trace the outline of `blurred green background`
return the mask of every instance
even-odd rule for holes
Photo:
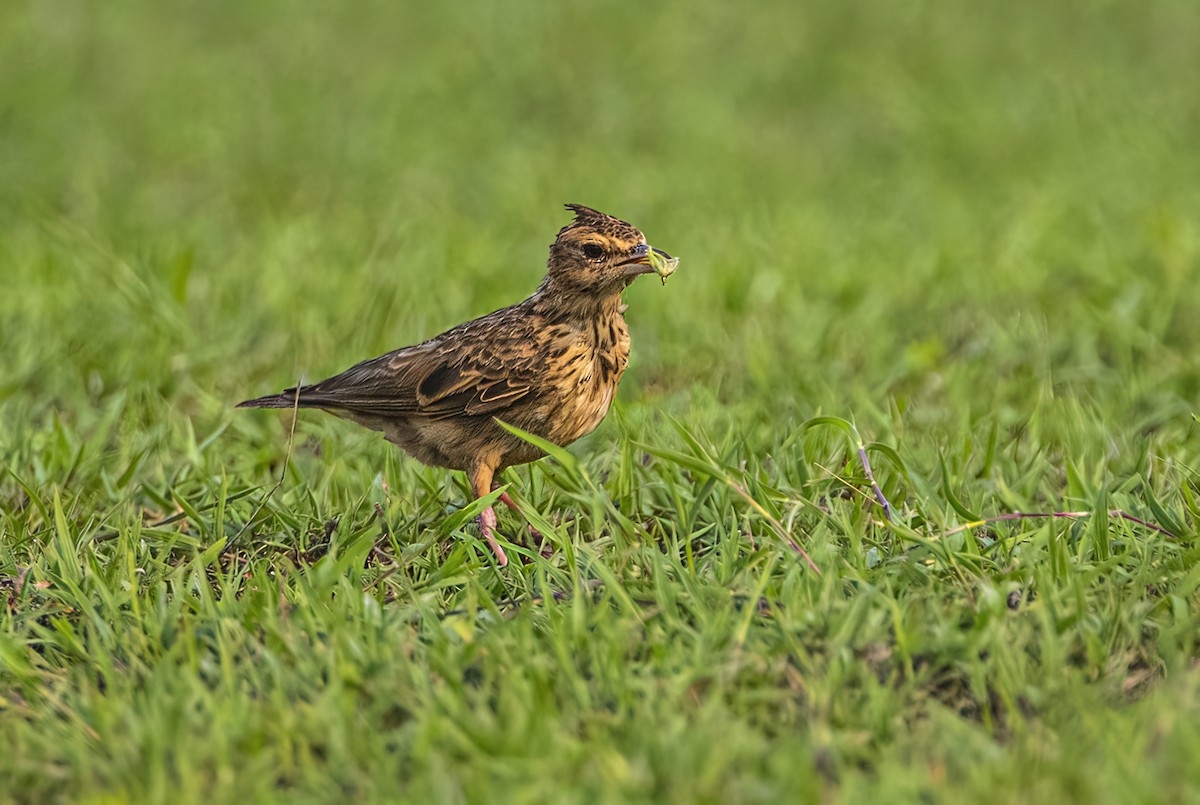
[[[572,451],[660,539],[735,540],[745,508],[669,465],[637,475],[634,443],[680,448],[667,413],[763,484],[764,497],[785,498],[860,472],[796,441],[797,424],[818,413],[851,419],[908,465],[880,469],[885,488],[921,535],[957,524],[949,486],[975,513],[1122,506],[1153,520],[1159,503],[1193,536],[1200,381],[1200,8],[1194,2],[636,3],[7,2],[0,11],[0,353],[0,577],[64,582],[56,561],[87,571],[58,605],[77,614],[55,633],[47,610],[9,606],[0,655],[0,724],[18,748],[5,773],[41,795],[110,791],[139,799],[187,782],[200,797],[243,789],[283,756],[317,772],[298,788],[318,797],[392,791],[338,778],[338,768],[405,776],[438,797],[545,796],[534,771],[517,783],[482,761],[518,750],[492,721],[497,747],[463,750],[431,726],[418,753],[432,764],[414,772],[410,727],[341,699],[307,721],[218,749],[239,712],[275,724],[290,708],[235,674],[218,686],[200,665],[147,694],[145,678],[95,683],[96,664],[152,668],[174,656],[144,619],[150,607],[243,635],[213,652],[252,667],[261,612],[248,602],[233,626],[188,563],[257,514],[244,498],[232,527],[191,515],[195,555],[136,538],[142,519],[275,481],[288,447],[276,417],[229,410],[236,401],[323,376],[522,298],[535,288],[568,201],[624,216],[683,262],[666,288],[645,280],[627,292],[634,355],[613,416]],[[853,498],[843,531],[797,520],[829,581],[797,581],[758,554],[727,565],[688,565],[718,604],[724,590],[789,599],[802,639],[784,646],[747,625],[731,649],[732,621],[703,615],[704,650],[644,635],[655,661],[626,656],[628,612],[596,627],[595,639],[637,675],[733,663],[722,703],[688,716],[689,686],[611,693],[631,733],[565,704],[545,715],[543,761],[580,795],[774,800],[805,780],[811,796],[942,795],[960,785],[984,798],[1181,796],[1199,734],[1158,720],[1195,709],[1196,550],[1139,533],[1128,555],[1054,554],[1052,528],[1039,559],[1004,557],[971,573],[917,560]],[[457,481],[401,460],[378,437],[316,415],[301,417],[296,457],[260,537],[288,547],[332,516],[368,532],[383,482],[397,492],[388,514],[439,517],[462,500]],[[514,591],[480,559],[463,575],[430,546],[412,569],[372,588],[417,609],[382,643],[407,646],[359,674],[371,680],[446,636],[435,614]],[[1044,634],[979,631],[1014,653],[1001,682],[954,637],[990,584],[1027,587],[1051,556],[1078,611]],[[865,647],[897,640],[889,614],[910,608],[935,660],[927,677],[902,646],[907,687],[892,700],[868,670],[812,670],[808,695],[763,709],[792,679],[771,660],[819,643],[857,669]],[[487,635],[512,653],[510,672],[549,667],[574,690],[598,692],[535,615],[524,612]],[[1109,693],[1139,668],[1184,680],[1128,716],[1105,716]],[[1178,748],[1143,766],[1120,796],[1122,736],[1150,732]],[[970,679],[976,710],[926,718],[946,673]],[[632,554],[602,549],[632,596],[655,575]],[[606,748],[576,777],[578,754],[546,759],[581,729]],[[535,505],[561,503],[563,493],[534,468],[518,476]],[[285,748],[343,730],[345,745],[305,755]],[[957,747],[970,745],[992,772],[954,766]],[[190,739],[195,765],[162,755],[161,746]],[[1050,657],[1074,657],[1072,645],[1090,659],[1064,678]],[[197,722],[161,716],[195,696]],[[635,725],[679,717],[657,742]],[[1100,609],[1124,626],[1083,635]],[[355,635],[358,612],[325,615]],[[46,553],[52,534],[83,556]],[[1020,776],[1058,745],[1042,776]],[[450,717],[411,705],[426,727]],[[148,575],[113,580],[127,559]],[[747,634],[775,648],[741,654]],[[855,596],[877,584],[892,603]],[[293,575],[275,592],[295,605]],[[908,744],[913,723],[939,726]],[[121,539],[92,545],[106,527]]]

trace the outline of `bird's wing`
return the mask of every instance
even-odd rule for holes
[[[451,332],[437,339],[361,363],[341,374],[300,390],[301,405],[338,408],[363,414],[386,417],[423,416],[435,418],[497,414],[528,395],[536,383],[538,364],[532,338],[504,333],[478,337],[470,330],[450,339]]]
[[[502,410],[528,394],[532,387],[531,378],[517,366],[504,367],[485,364],[475,361],[466,361],[458,364],[442,363],[424,376],[415,390],[420,413],[431,416],[475,415],[493,413]]]

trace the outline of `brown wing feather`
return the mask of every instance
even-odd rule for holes
[[[430,372],[417,388],[418,414],[437,418],[461,415],[480,415],[501,411],[530,392],[531,384],[510,376],[498,376],[487,371],[488,367],[480,367],[476,365],[443,365]]]

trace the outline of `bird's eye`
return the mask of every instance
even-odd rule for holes
[[[585,243],[582,248],[584,255],[589,259],[596,259],[602,256],[603,250],[601,246],[595,243]]]

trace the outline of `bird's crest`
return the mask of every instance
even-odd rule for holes
[[[574,221],[561,229],[558,235],[559,238],[574,230],[585,228],[598,233],[619,239],[635,242],[641,238],[641,233],[631,224],[614,216],[607,214],[581,204],[569,203],[564,206],[575,214]]]
[[[563,206],[575,213],[576,220],[597,219],[603,219],[613,217],[594,209],[581,204],[569,203]]]

